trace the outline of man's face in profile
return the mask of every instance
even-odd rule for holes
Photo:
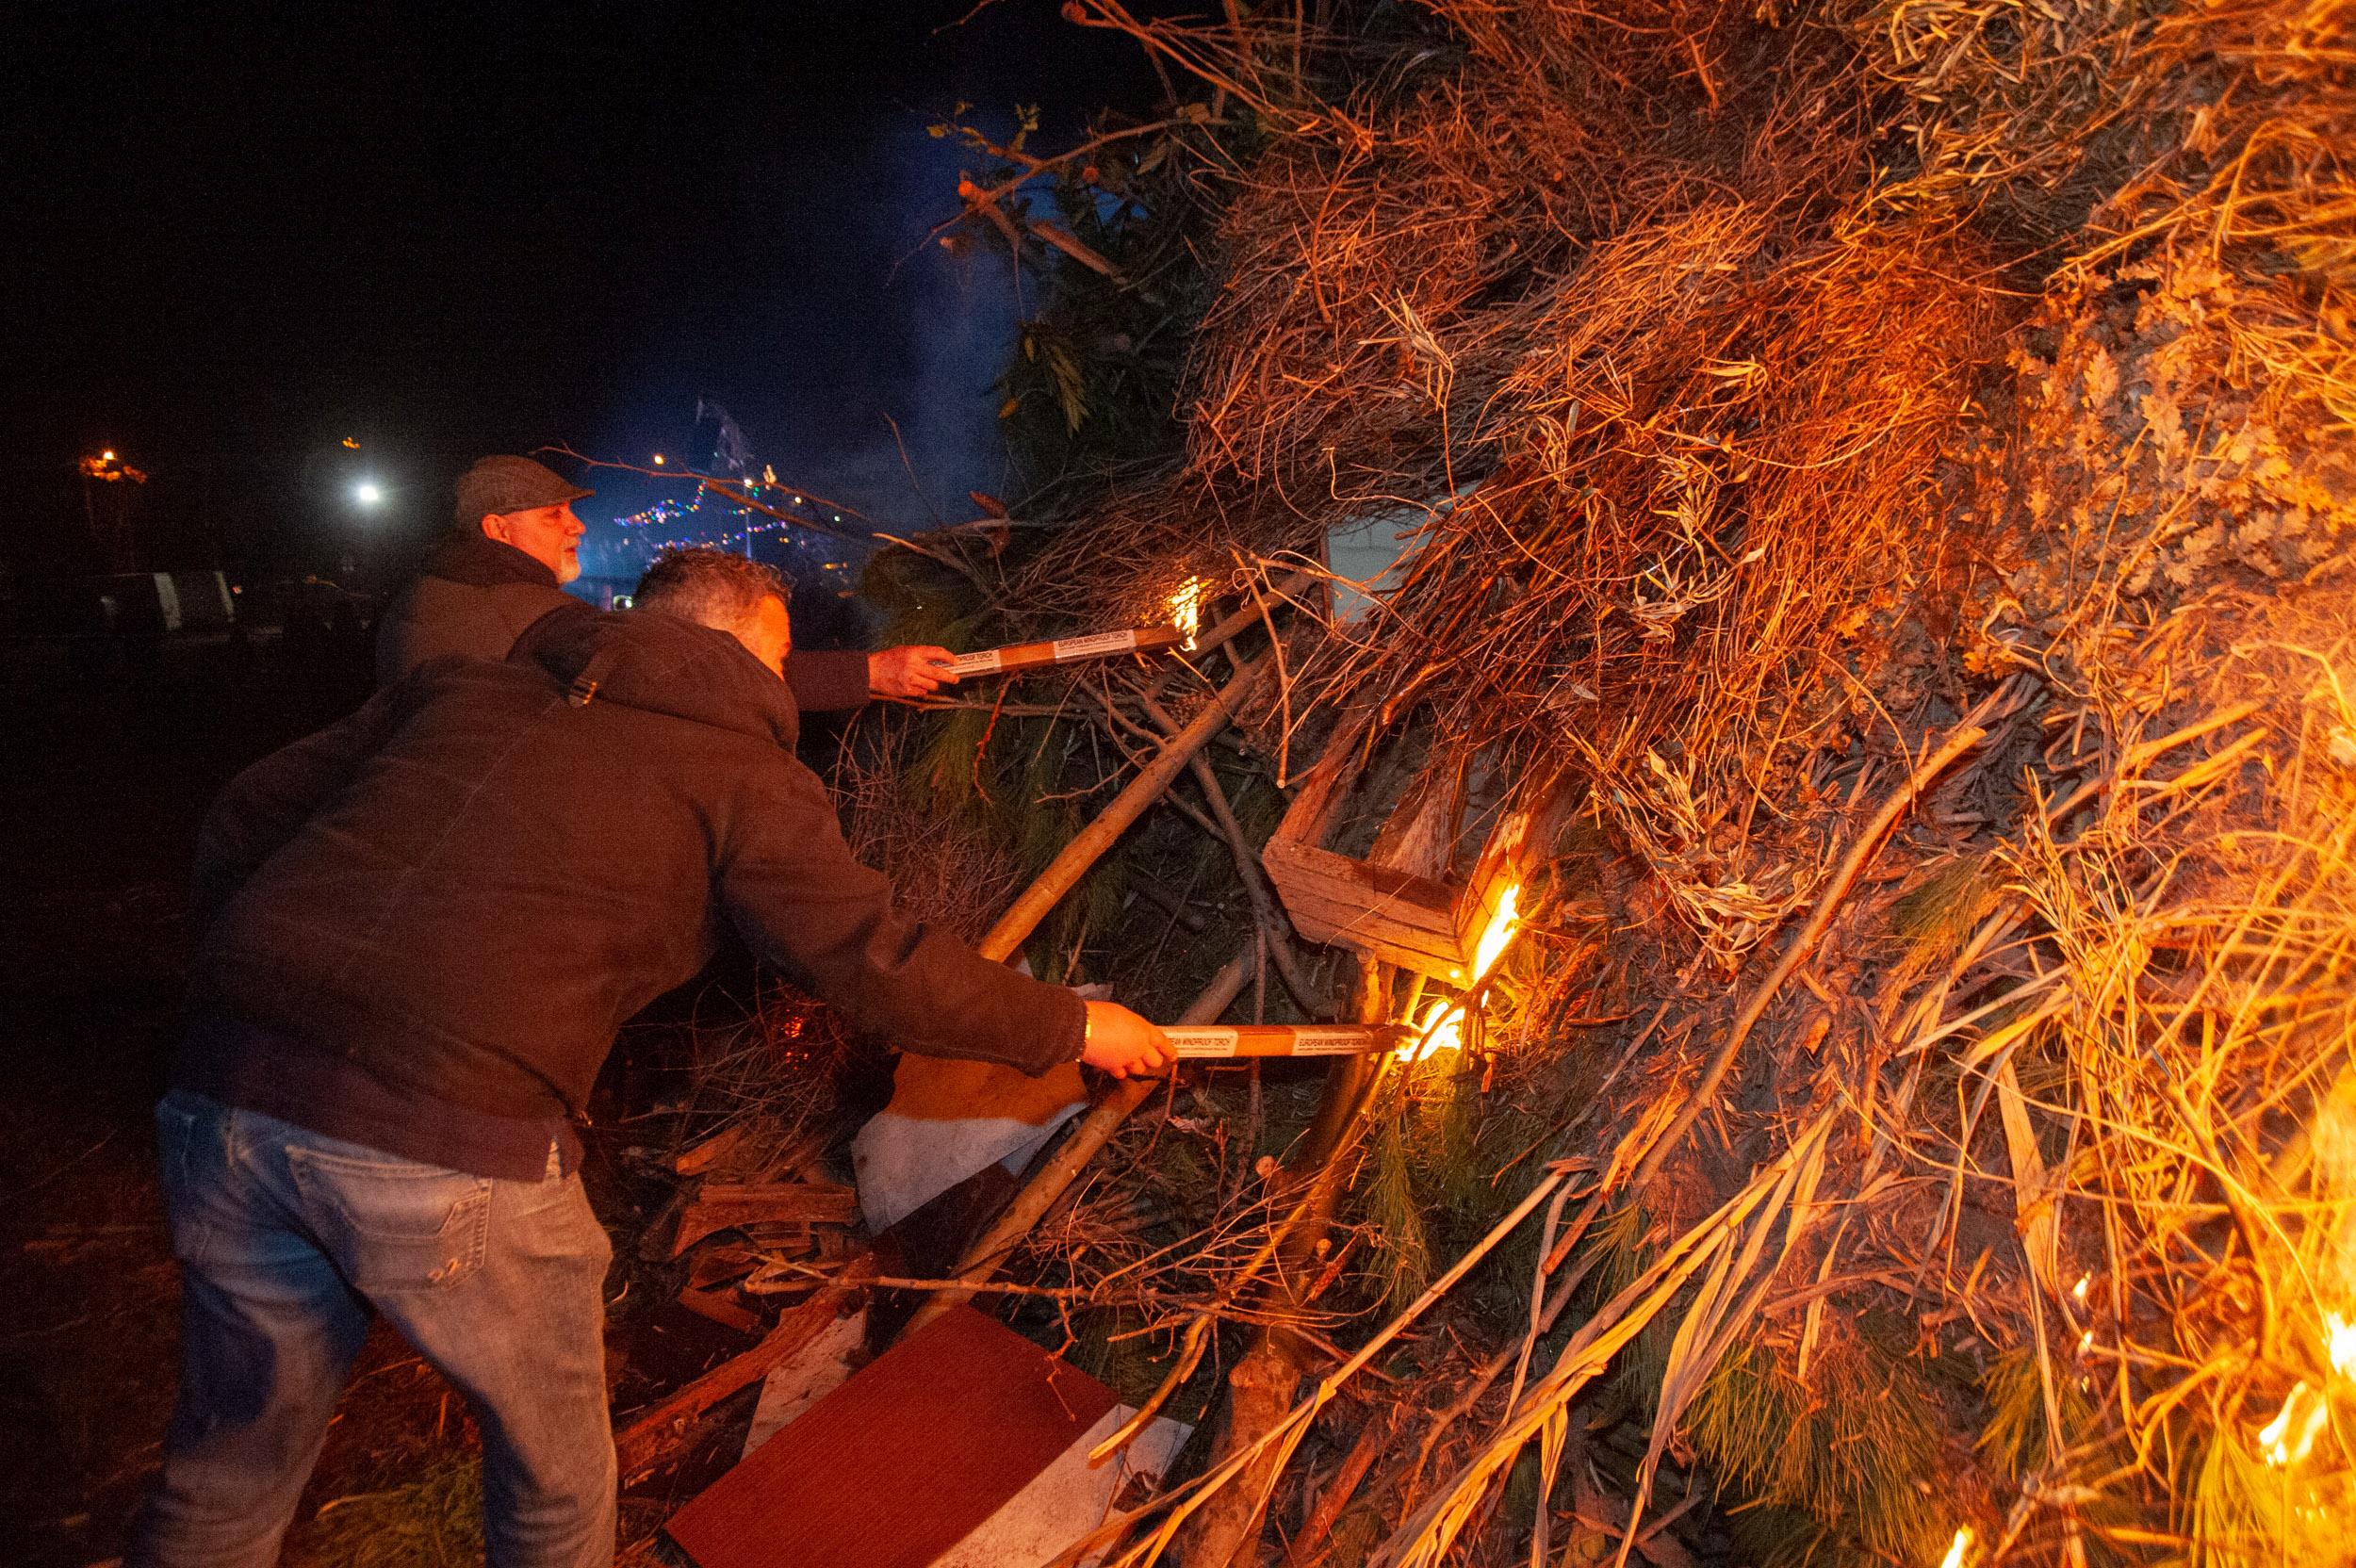
[[[555,505],[485,515],[482,529],[488,537],[515,547],[548,567],[561,584],[580,578],[579,542],[586,529],[567,502]]]
[[[783,600],[773,595],[763,598],[754,619],[740,635],[740,641],[775,674],[782,678],[784,662],[791,647],[790,615]]]

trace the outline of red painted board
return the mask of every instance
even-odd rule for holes
[[[902,1342],[841,1385],[672,1517],[666,1530],[701,1568],[924,1568],[966,1536],[1093,1426],[1116,1401],[1112,1391],[971,1307],[958,1307]]]

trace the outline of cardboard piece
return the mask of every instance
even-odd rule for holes
[[[993,1162],[1019,1175],[1056,1129],[1088,1104],[1077,1064],[1062,1064],[1036,1079],[1001,1065],[906,1054],[895,1067],[893,1101],[858,1132],[852,1145],[859,1203],[871,1230],[878,1233]]]

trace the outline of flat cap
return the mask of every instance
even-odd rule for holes
[[[489,455],[477,460],[457,482],[455,517],[460,528],[475,525],[486,514],[499,514],[555,505],[593,495],[594,491],[572,484],[542,463],[518,455]]]

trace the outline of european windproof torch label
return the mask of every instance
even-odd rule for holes
[[[1142,652],[1173,646],[1184,635],[1171,627],[1148,627],[1041,642],[1011,645],[956,657],[953,666],[959,678],[990,674],[1010,673],[1134,652]]]
[[[1180,1059],[1231,1058],[1240,1056],[1321,1056],[1363,1054],[1383,1047],[1394,1037],[1395,1031],[1361,1026],[1333,1026],[1249,1025],[1245,1026],[1174,1026],[1163,1031]]]
[[[1134,629],[1073,638],[1055,640],[1052,645],[1053,658],[1059,662],[1071,660],[1100,656],[1134,650],[1137,645],[1137,634]]]

